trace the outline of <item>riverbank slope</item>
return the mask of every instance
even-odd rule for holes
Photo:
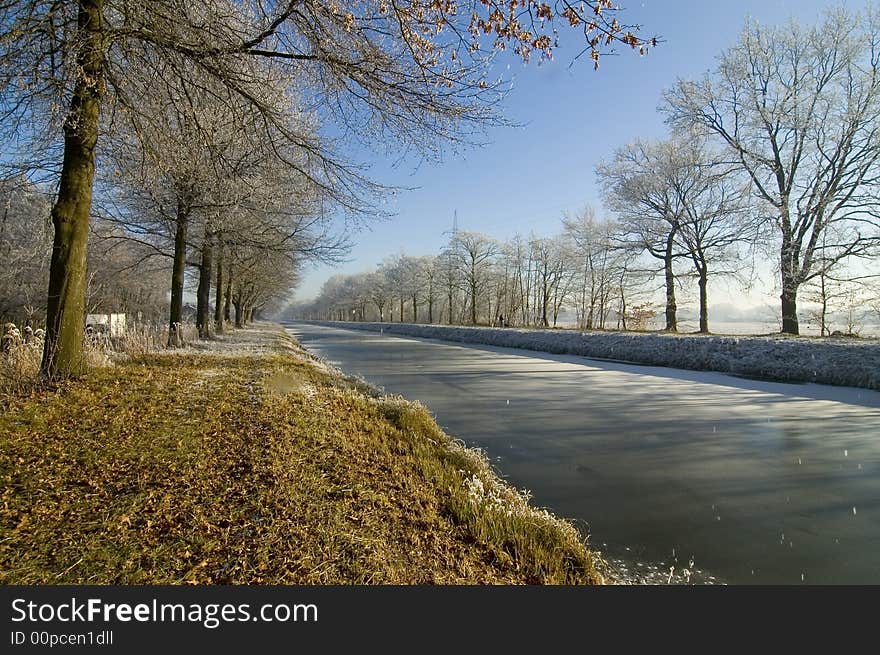
[[[85,379],[0,397],[0,525],[0,584],[218,584],[601,583],[609,576],[600,557],[588,549],[573,526],[531,506],[523,495],[500,480],[481,455],[444,435],[425,408],[399,398],[384,396],[314,360],[277,326],[265,323],[182,351],[141,355],[92,372]]]

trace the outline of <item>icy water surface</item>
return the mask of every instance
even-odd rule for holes
[[[515,486],[533,491],[533,502],[579,523],[590,533],[592,543],[634,570],[654,572],[655,579],[700,570],[694,579],[734,583],[880,584],[880,393],[858,389],[750,381],[719,374],[630,365],[511,349],[464,345],[294,323],[288,328],[308,349],[342,369],[400,395],[425,403],[447,431],[484,450],[503,475]]]

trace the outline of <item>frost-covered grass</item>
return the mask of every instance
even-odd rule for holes
[[[385,323],[336,322],[328,324],[364,330],[458,342],[517,348],[560,354],[566,354],[693,370],[716,371],[746,377],[788,382],[809,382],[880,390],[880,340],[773,336],[727,336],[613,332],[471,327]]]

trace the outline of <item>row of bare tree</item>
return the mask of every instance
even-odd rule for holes
[[[84,371],[83,335],[87,293],[89,231],[96,218],[105,221],[109,238],[132,240],[171,262],[170,344],[175,344],[188,265],[197,269],[198,322],[203,336],[210,330],[210,299],[213,286],[215,324],[230,302],[246,315],[295,281],[296,267],[307,258],[337,258],[345,243],[328,231],[326,216],[374,214],[379,187],[339,153],[352,139],[431,154],[439,146],[467,142],[472,131],[502,122],[494,110],[506,83],[488,80],[494,52],[507,49],[523,60],[551,57],[560,23],[581,32],[582,45],[596,63],[601,50],[620,44],[642,51],[651,44],[633,35],[609,0],[549,4],[527,0],[475,1],[467,3],[404,0],[345,3],[310,0],[149,0],[0,0],[0,139],[5,180],[21,175],[55,195],[51,206],[52,242],[46,293],[46,335],[41,372],[48,377],[74,375]]]

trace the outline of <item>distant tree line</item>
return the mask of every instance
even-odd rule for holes
[[[634,266],[627,251],[619,246],[619,225],[613,221],[598,219],[590,209],[564,220],[564,232],[552,238],[518,236],[503,242],[477,232],[457,231],[438,255],[418,257],[402,255],[388,258],[373,272],[347,276],[331,276],[313,302],[292,306],[289,314],[301,318],[341,320],[405,322],[508,326],[556,326],[564,308],[574,308],[580,328],[643,328],[654,313],[644,291],[652,271]]]

